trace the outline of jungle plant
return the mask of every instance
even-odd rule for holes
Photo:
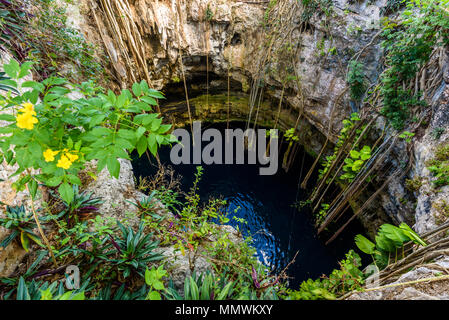
[[[145,279],[146,285],[148,285],[150,290],[147,295],[146,300],[161,300],[162,298],[159,292],[164,292],[165,288],[164,284],[161,279],[168,276],[168,272],[164,269],[162,265],[157,268],[153,266],[149,271],[148,267],[145,272]]]
[[[346,254],[346,258],[339,262],[340,266],[340,269],[336,269],[327,277],[315,280],[309,279],[306,281],[302,282],[298,291],[287,290],[288,299],[297,300],[333,300],[337,297],[354,290],[361,288],[364,283],[364,273],[359,269],[361,266],[361,260],[359,255],[355,251],[351,250]]]
[[[125,283],[118,288],[113,291],[112,286],[112,281],[110,281],[91,299],[96,300],[144,300],[147,294],[147,286],[144,284],[140,289],[136,290],[128,290]]]
[[[28,252],[30,244],[30,240],[33,241],[42,247],[42,245],[39,238],[33,231],[37,226],[34,220],[32,213],[27,212],[23,204],[20,206],[6,206],[5,218],[0,218],[0,225],[5,228],[11,230],[11,234],[6,237],[0,244],[0,247],[6,248],[13,240],[19,237],[22,246],[24,250]]]
[[[350,87],[350,94],[351,98],[355,101],[360,101],[366,89],[365,80],[365,76],[363,68],[364,67],[362,63],[355,60],[349,61],[349,69],[347,79],[347,81]]]
[[[436,149],[434,157],[430,160],[426,162],[427,167],[436,179],[433,182],[436,187],[441,187],[449,184],[449,143],[444,144],[440,144]]]
[[[18,93],[18,91],[12,87],[7,84],[9,79],[11,78],[7,77],[5,72],[0,72],[0,91],[10,91],[16,94]]]
[[[322,203],[321,206],[321,208],[317,215],[316,220],[316,225],[320,225],[324,220],[326,216],[329,209],[330,205],[325,203]]]
[[[67,256],[78,257],[84,254],[88,263],[93,263],[99,261],[103,262],[108,259],[112,253],[111,249],[113,245],[110,243],[110,239],[114,232],[114,231],[105,219],[100,216],[96,216],[94,220],[88,221],[77,222],[71,228],[67,228],[67,222],[61,221],[57,224],[59,225],[58,234],[53,237],[58,241],[55,252],[56,257],[62,259]]]
[[[142,217],[145,215],[150,215],[154,218],[158,220],[162,219],[162,217],[161,217],[154,212],[156,205],[157,197],[156,199],[157,191],[153,190],[148,196],[143,196],[140,201],[139,199],[135,202],[127,201],[137,207],[139,211],[142,215]]]
[[[321,179],[328,171],[341,147],[347,139],[349,133],[357,122],[361,120],[358,113],[352,113],[349,119],[344,119],[342,123],[343,123],[343,127],[340,132],[337,143],[334,148],[334,152],[331,156],[327,156],[322,166],[322,169],[319,169],[319,179]]]
[[[355,150],[351,150],[348,157],[344,160],[345,164],[343,167],[344,174],[340,176],[340,179],[345,181],[350,182],[355,178],[357,174],[361,169],[366,161],[371,158],[371,150],[370,146],[365,146],[359,151]]]
[[[403,248],[404,244],[411,241],[418,245],[425,246],[427,245],[406,223],[401,223],[398,227],[388,224],[383,224],[375,237],[375,244],[360,234],[355,237],[355,242],[358,248],[363,252],[372,256],[374,264],[380,269],[385,268],[390,262],[392,258],[391,255],[394,254],[394,261],[396,261],[398,257],[398,253],[399,249]]]
[[[46,282],[32,280],[32,281],[27,284],[23,277],[20,277],[17,288],[16,300],[84,300],[85,296],[84,296],[86,288],[89,284],[89,281],[84,282],[79,289],[72,291],[66,292],[63,281],[56,281],[49,284],[46,280]]]
[[[73,185],[73,202],[68,203],[63,199],[61,199],[65,207],[57,216],[57,218],[61,218],[67,215],[69,220],[72,217],[74,217],[76,221],[89,217],[89,215],[97,211],[99,206],[103,203],[102,199],[98,197],[93,197],[93,192],[89,193],[84,191],[80,193],[78,185]]]
[[[0,148],[4,157],[9,164],[17,163],[19,168],[14,175],[21,175],[15,186],[18,190],[22,190],[27,186],[30,190],[32,197],[36,196],[38,181],[50,187],[57,187],[61,197],[68,205],[74,200],[74,190],[71,185],[81,185],[78,174],[88,160],[98,160],[97,169],[99,173],[106,166],[113,177],[118,177],[120,170],[119,158],[129,159],[129,153],[136,149],[140,156],[148,150],[155,156],[159,145],[176,141],[175,137],[167,133],[172,125],[163,125],[158,113],[152,113],[152,106],[157,105],[156,98],[164,98],[159,92],[149,88],[146,82],[135,83],[132,87],[132,93],[125,89],[118,96],[111,91],[106,94],[98,93],[98,89],[90,82],[79,85],[71,84],[62,78],[51,77],[40,82],[26,81],[20,87],[33,89],[15,97],[8,94],[0,97],[0,108],[10,113],[0,113],[0,120],[8,121],[10,125],[0,128]],[[3,69],[12,80],[7,83],[22,92],[16,80],[28,75],[32,63],[25,63],[21,66],[13,59]],[[83,92],[84,98],[73,99],[67,96],[70,92]],[[40,169],[40,173],[32,174],[31,168]]]
[[[23,47],[26,42],[26,39],[23,22],[29,14],[24,9],[24,5],[14,0],[4,0],[0,2],[0,41],[4,47],[8,49],[20,59],[24,59],[28,49]]]
[[[414,137],[415,134],[408,131],[405,131],[399,135],[399,138],[405,139],[406,142],[409,143],[411,142],[413,137]]]
[[[122,272],[124,279],[134,273],[144,276],[144,271],[149,262],[157,261],[163,258],[163,254],[152,252],[157,248],[159,243],[151,240],[152,235],[151,233],[147,234],[144,233],[144,225],[141,221],[137,233],[130,226],[126,227],[117,221],[118,226],[121,231],[121,237],[114,240],[111,236],[111,240],[118,253],[118,258],[108,260],[118,267],[118,271]]]
[[[386,23],[383,32],[384,40],[383,44],[386,54],[386,64],[387,68],[381,77],[381,94],[383,98],[383,106],[382,113],[387,117],[394,128],[399,130],[403,128],[413,107],[425,105],[424,101],[420,100],[420,96],[403,87],[403,83],[407,83],[415,77],[417,71],[427,62],[434,47],[448,43],[449,21],[443,3],[432,0],[424,1],[407,1],[407,9],[403,11],[400,22]]]
[[[219,300],[230,299],[233,285],[233,282],[219,281],[221,280],[217,278],[209,271],[208,271],[200,275],[196,275],[195,271],[191,276],[186,277],[184,283],[184,297],[181,297],[171,284],[164,295],[170,300]]]
[[[441,135],[445,132],[445,128],[439,127],[437,127],[433,129],[431,134],[433,138],[433,139],[438,140],[440,139]]]

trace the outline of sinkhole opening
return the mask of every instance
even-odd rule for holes
[[[300,147],[287,173],[282,167],[283,156],[288,148],[288,143],[280,136],[279,143],[278,171],[273,175],[259,175],[260,164],[221,164],[203,165],[203,175],[199,184],[198,193],[204,205],[210,198],[224,198],[227,203],[225,209],[230,219],[228,224],[239,228],[245,237],[250,236],[253,240],[252,244],[257,251],[257,259],[274,273],[282,271],[298,252],[294,263],[289,266],[287,273],[290,277],[289,286],[295,289],[303,281],[309,278],[316,278],[329,273],[338,266],[338,261],[342,260],[349,249],[354,249],[354,238],[357,233],[364,233],[361,226],[355,219],[336,240],[329,244],[324,245],[332,230],[328,230],[326,234],[318,236],[314,224],[313,214],[308,206],[300,206],[301,202],[306,201],[312,190],[302,190],[300,184],[315,160]],[[173,165],[170,159],[171,148],[163,146],[159,151],[159,158],[163,165],[172,167],[181,178],[181,188],[186,194],[192,186],[197,164],[185,164]],[[150,163],[146,156],[139,158],[135,154],[132,163],[136,177],[152,177],[158,170],[157,162]],[[226,123],[202,123],[202,131],[211,128],[218,129],[225,138]],[[230,122],[229,129],[246,129],[246,122]],[[307,185],[314,186],[318,173],[315,171]],[[232,217],[244,219],[247,223],[243,223]]]

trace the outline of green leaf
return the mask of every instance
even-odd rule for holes
[[[147,140],[145,136],[141,136],[137,143],[136,147],[140,158],[145,151],[146,151],[147,147]]]
[[[156,156],[157,152],[157,145],[156,136],[154,134],[150,134],[148,137],[148,147],[151,153],[155,156]]]
[[[405,234],[408,238],[414,242],[423,246],[427,246],[427,244],[420,238],[418,234],[411,229],[407,224],[403,223],[402,222],[399,226],[400,230],[401,228]]]
[[[376,247],[384,251],[389,252],[394,252],[396,249],[394,242],[382,235],[376,235],[375,239],[376,245]]]
[[[32,199],[35,199],[37,191],[38,185],[37,181],[33,179],[28,182],[28,186]]]
[[[140,97],[142,93],[142,89],[139,83],[134,83],[132,86],[132,90],[135,95],[135,96]]]
[[[18,76],[19,79],[24,77],[24,76],[28,75],[31,68],[34,63],[35,62],[30,61],[26,61],[28,62],[25,62],[21,65],[20,70]]]
[[[21,231],[20,238],[23,249],[27,252],[29,252],[29,238],[27,236],[26,232]]]
[[[363,252],[367,254],[374,254],[375,248],[375,244],[368,239],[362,235],[358,234],[355,238],[355,242],[358,248]]]
[[[360,157],[360,153],[359,152],[355,150],[351,150],[350,153],[351,158],[356,159],[358,159]]]
[[[409,239],[405,234],[402,229],[399,228],[390,224],[383,224],[380,229],[378,234],[383,235],[387,238],[394,242],[394,243],[396,247],[400,247],[402,246],[404,242],[408,241]]]
[[[118,179],[120,171],[120,164],[118,160],[114,157],[108,157],[106,161],[108,170],[110,172],[111,176],[116,178]]]
[[[229,291],[231,288],[233,284],[232,280],[231,282],[228,283],[223,289],[220,293],[217,298],[217,300],[222,300],[226,299],[227,296]]]
[[[66,181],[59,186],[58,190],[61,197],[66,203],[70,204],[73,200],[74,196],[73,189],[70,184],[69,185]]]
[[[199,300],[199,291],[198,287],[196,283],[192,277],[190,277],[189,280],[189,284],[191,296],[192,301],[193,300]]]
[[[19,300],[31,300],[29,292],[24,279],[22,278],[24,277],[20,277],[18,286],[17,291],[17,295],[16,299]]]
[[[0,120],[7,121],[15,121],[16,119],[13,115],[7,114],[0,114]]]
[[[162,300],[160,295],[159,292],[155,291],[150,291],[147,297],[148,300]]]
[[[55,187],[59,185],[62,181],[63,176],[56,176],[52,177],[46,181],[45,182],[46,185],[50,187]]]
[[[4,65],[3,66],[5,72],[10,78],[15,79],[16,79],[18,74],[20,70],[20,66],[18,62],[14,59],[11,59],[9,63]]]

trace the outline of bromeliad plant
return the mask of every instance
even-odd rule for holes
[[[134,232],[130,226],[126,227],[118,221],[116,221],[121,231],[121,238],[114,240],[111,236],[111,241],[118,252],[118,258],[109,260],[117,266],[119,271],[122,272],[124,278],[128,278],[133,272],[143,276],[148,263],[151,262],[161,260],[163,255],[152,251],[158,247],[159,241],[151,241],[152,233],[146,234],[144,232],[144,224],[142,221],[140,224],[137,232]]]
[[[0,225],[3,227],[12,231],[10,235],[5,238],[0,244],[0,247],[6,248],[13,240],[19,237],[22,246],[24,250],[28,252],[30,244],[30,240],[33,241],[42,247],[42,245],[39,238],[33,231],[37,226],[34,221],[32,213],[27,212],[23,204],[20,206],[13,206],[15,207],[7,206],[6,209],[6,218],[0,218]]]
[[[19,84],[18,80],[29,74],[32,63],[26,62],[20,66],[14,59],[4,66],[5,73],[12,79],[0,81],[21,92],[27,87],[31,90],[14,97],[10,92],[0,97],[0,119],[9,122],[7,126],[0,128],[0,142],[1,156],[11,165],[17,162],[18,168],[14,175],[21,175],[15,186],[18,190],[29,189],[33,199],[36,195],[38,182],[51,187],[57,187],[61,197],[68,205],[73,202],[75,193],[72,185],[80,185],[81,181],[78,176],[78,172],[85,167],[87,161],[98,160],[97,166],[98,172],[107,167],[111,175],[118,178],[120,170],[119,158],[129,159],[129,153],[136,150],[140,156],[149,150],[155,156],[160,145],[175,142],[176,138],[168,133],[172,125],[163,124],[159,114],[153,112],[153,107],[157,105],[157,100],[165,97],[159,92],[149,88],[145,81],[132,85],[132,91],[125,89],[118,95],[110,91],[103,93],[104,89],[96,87],[90,82],[85,82],[80,85],[71,84],[62,78],[50,77],[41,82],[27,81]],[[32,173],[32,169],[39,169],[38,173]]]
[[[97,197],[93,197],[93,193],[81,192],[79,190],[79,185],[72,185],[74,197],[72,202],[68,203],[63,199],[61,199],[65,207],[57,216],[58,219],[68,215],[68,219],[75,217],[75,222],[88,217],[91,214],[98,211],[100,205],[104,202],[101,198]]]

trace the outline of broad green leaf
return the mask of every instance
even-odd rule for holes
[[[74,195],[72,186],[66,182],[64,182],[59,186],[58,190],[62,199],[67,203],[71,203],[73,200]]]
[[[7,64],[3,65],[4,70],[5,72],[10,78],[15,79],[16,79],[20,70],[20,66],[18,62],[14,59],[10,59],[10,62]]]
[[[421,239],[417,233],[410,228],[407,224],[403,223],[402,222],[399,226],[400,229],[404,231],[405,235],[411,240],[414,242],[423,246],[427,246],[427,245],[424,240]]]
[[[120,164],[118,160],[114,157],[108,157],[106,161],[107,163],[108,171],[110,172],[111,176],[117,178],[119,177],[120,169]]]
[[[373,254],[375,250],[375,244],[368,239],[362,235],[358,234],[355,238],[355,242],[358,248],[363,252],[367,254]]]

